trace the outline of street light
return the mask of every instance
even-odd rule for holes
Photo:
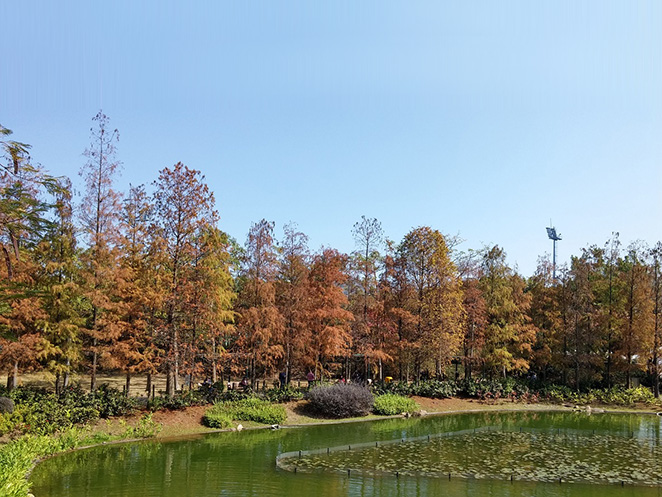
[[[553,281],[556,281],[556,242],[562,239],[560,233],[558,235],[554,226],[546,228],[549,239],[553,240]]]

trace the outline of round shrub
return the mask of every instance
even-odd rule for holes
[[[208,427],[212,428],[216,428],[220,429],[225,428],[232,426],[232,415],[226,412],[221,412],[209,410],[203,415],[203,424]]]
[[[395,415],[403,413],[410,413],[418,410],[419,406],[413,399],[395,394],[385,394],[377,397],[376,396],[373,409],[376,414],[385,415]]]
[[[280,424],[284,422],[287,415],[284,407],[279,405],[274,405],[267,401],[254,397],[250,397],[239,400],[219,402],[207,410],[203,418],[203,423],[208,426],[215,428],[223,428],[230,425],[225,423],[232,420],[243,421],[252,421],[264,424]]]
[[[339,383],[331,386],[319,386],[312,389],[308,392],[307,397],[312,408],[322,414],[329,417],[338,418],[364,416],[370,413],[374,402],[374,398],[371,392],[366,388],[358,385]]]
[[[284,403],[292,401],[297,401],[303,399],[303,393],[298,389],[288,384],[287,386],[279,388],[275,388],[267,391],[263,393],[264,398],[269,401],[279,403]]]
[[[4,414],[6,413],[10,414],[14,412],[14,404],[13,400],[7,397],[0,397],[0,414]]]

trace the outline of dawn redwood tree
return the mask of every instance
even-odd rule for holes
[[[602,281],[597,277],[601,273],[602,263],[600,248],[596,251],[592,249],[583,249],[581,257],[572,257],[568,277],[568,284],[570,291],[570,305],[564,320],[566,328],[564,336],[564,348],[567,360],[567,367],[574,371],[574,385],[577,391],[587,384],[592,384],[602,379],[605,364],[601,353],[604,349],[604,336],[602,332],[605,320],[599,301],[596,296],[602,293]]]
[[[527,282],[527,291],[531,297],[531,306],[529,312],[531,320],[537,331],[531,358],[531,368],[545,379],[553,363],[553,357],[558,355],[563,336],[562,311],[560,307],[561,299],[559,294],[564,290],[558,279],[554,280],[554,267],[548,256],[538,259],[538,265],[534,274]]]
[[[363,215],[361,221],[354,224],[352,233],[357,249],[353,254],[353,258],[355,262],[355,272],[361,289],[359,299],[361,306],[361,318],[364,322],[367,321],[368,311],[375,298],[377,292],[378,272],[380,257],[379,249],[383,241],[383,231],[381,227],[381,223],[375,218],[368,219]]]
[[[391,241],[387,241],[387,251],[384,260],[384,270],[380,279],[380,301],[383,305],[384,324],[382,329],[389,332],[383,337],[383,341],[388,347],[389,356],[395,360],[397,366],[400,379],[409,381],[410,369],[413,362],[414,344],[412,333],[414,317],[410,311],[412,307],[410,303],[414,297],[414,290],[407,276],[406,265],[406,259],[395,244]],[[379,369],[379,378],[383,381],[383,369]]]
[[[82,329],[85,323],[81,304],[82,292],[80,277],[80,263],[76,246],[75,229],[73,217],[71,182],[64,178],[63,185],[56,198],[55,207],[56,217],[41,243],[36,247],[34,253],[39,266],[38,275],[42,296],[42,304],[47,316],[42,339],[39,346],[39,358],[46,363],[48,370],[55,375],[55,388],[58,393],[70,385],[71,374],[82,360]]]
[[[414,369],[417,380],[428,363],[433,363],[437,376],[441,377],[445,367],[449,365],[460,349],[463,337],[465,316],[462,301],[463,297],[460,279],[455,266],[451,260],[444,236],[438,231],[425,226],[409,231],[398,248],[404,262],[407,278],[412,289],[409,312],[414,317],[412,339],[414,347]]]
[[[363,356],[366,376],[368,375],[368,368],[370,363],[376,362],[381,370],[383,361],[389,358],[388,354],[384,351],[384,343],[379,337],[383,335],[378,328],[378,323],[383,317],[383,303],[378,302],[379,292],[379,282],[378,273],[381,260],[380,248],[383,242],[383,231],[380,223],[376,218],[369,219],[362,215],[361,221],[354,224],[352,232],[355,241],[356,249],[352,254],[350,262],[351,269],[349,290],[350,308],[354,314],[353,333],[353,347],[355,351]]]
[[[520,372],[529,370],[532,348],[536,334],[536,329],[531,323],[529,315],[531,296],[525,292],[525,283],[522,278],[511,270],[506,263],[504,250],[497,246],[484,249],[482,262],[480,284],[486,305],[488,321],[485,333],[485,346],[483,350],[484,365],[492,372],[497,372],[504,376],[510,371]]]
[[[556,336],[553,340],[552,352],[550,363],[545,365],[548,372],[556,373],[556,378],[560,378],[562,384],[569,385],[570,363],[569,338],[572,333],[572,328],[571,324],[573,311],[574,287],[574,283],[571,270],[566,264],[557,269],[557,274],[555,298],[555,303],[558,313],[557,331]],[[550,379],[545,372],[544,379],[548,380]]]
[[[14,292],[0,292],[0,369],[8,372],[7,388],[11,390],[17,385],[19,372],[19,368],[30,366],[35,362],[43,330],[43,323],[46,318],[37,292],[38,288],[34,276],[37,270],[33,258],[24,252],[14,264],[13,289],[19,288],[26,293],[22,294]],[[0,275],[6,278],[6,273]]]
[[[623,358],[623,368],[626,373],[626,388],[632,388],[632,374],[644,366],[642,359],[647,358],[653,339],[653,314],[651,309],[653,302],[650,297],[650,274],[645,261],[647,249],[640,243],[634,243],[629,246],[626,255],[620,262],[619,274],[623,281],[625,310],[625,318],[622,326],[616,351],[619,357]]]
[[[352,313],[346,309],[348,301],[342,287],[347,277],[344,268],[347,258],[333,249],[324,249],[313,257],[308,280],[308,295],[309,307],[307,319],[308,325],[311,332],[311,339],[307,346],[308,358],[312,360],[316,378],[323,378],[329,374],[328,364],[335,359],[345,358],[350,350],[351,342],[350,326],[353,319]]]
[[[100,110],[93,119],[95,126],[91,128],[91,143],[84,153],[87,160],[79,173],[85,184],[85,192],[79,208],[81,226],[88,248],[82,255],[84,268],[83,277],[85,281],[85,297],[89,305],[87,332],[90,342],[88,348],[91,358],[90,375],[91,373],[90,388],[96,390],[96,379],[99,357],[107,347],[111,347],[119,332],[117,318],[115,293],[116,273],[115,254],[113,249],[116,242],[118,217],[121,208],[120,195],[112,188],[119,171],[120,164],[116,157],[116,145],[119,139],[119,132],[109,127],[109,118]]]
[[[203,373],[215,383],[217,379],[218,364],[224,350],[222,346],[224,339],[234,331],[235,312],[231,309],[236,298],[231,271],[232,262],[229,250],[230,241],[228,235],[212,225],[201,230],[193,241],[193,260],[187,274],[185,295],[189,298],[187,303],[188,335],[185,352],[188,357],[186,366],[189,377],[189,388],[192,387],[194,375]]]
[[[158,235],[154,243],[162,247],[162,268],[165,274],[161,276],[164,320],[161,328],[160,345],[164,351],[164,363],[166,374],[166,394],[171,397],[178,388],[180,365],[181,338],[190,323],[186,304],[191,298],[185,291],[191,287],[185,284],[189,269],[195,257],[195,239],[205,229],[216,224],[217,214],[214,208],[214,196],[204,182],[204,176],[198,171],[188,168],[180,162],[169,168],[164,168],[155,182],[154,202],[155,224],[153,229]]]
[[[283,319],[283,326],[282,344],[284,351],[283,363],[287,382],[291,380],[293,370],[302,364],[306,344],[311,340],[310,331],[306,324],[308,274],[309,276],[309,261],[310,257],[307,244],[308,238],[305,234],[298,232],[295,224],[289,224],[284,227],[284,236],[279,256],[278,273],[276,281],[276,302]]]
[[[237,308],[239,315],[236,346],[243,352],[245,370],[254,387],[259,373],[272,373],[278,361],[284,355],[282,335],[284,330],[283,318],[276,304],[275,288],[278,271],[277,251],[273,233],[274,224],[263,219],[252,225],[248,233],[239,281]]]
[[[148,375],[148,393],[151,389],[151,377],[158,369],[159,352],[154,339],[154,331],[157,326],[156,315],[163,305],[162,296],[156,283],[158,259],[154,257],[152,240],[153,206],[143,185],[135,187],[130,186],[129,191],[123,201],[119,220],[117,284],[117,294],[121,303],[118,307],[119,319],[119,335],[104,354],[103,361],[108,367],[124,371],[126,375],[126,393],[130,392],[131,376],[136,373],[144,373]]]
[[[658,242],[650,252],[651,290],[652,307],[653,335],[651,354],[651,371],[653,387],[653,392],[656,398],[660,398],[660,379],[661,371],[660,362],[662,354],[662,316],[659,315],[662,311],[662,242]]]
[[[619,233],[615,232],[601,251],[596,247],[590,248],[599,264],[602,284],[598,288],[597,298],[606,308],[606,316],[603,312],[602,320],[605,338],[606,351],[605,372],[605,381],[608,388],[612,386],[612,377],[615,349],[619,340],[623,315],[623,292],[621,286],[621,281],[618,277],[618,266],[621,259]]]
[[[484,344],[487,321],[487,310],[485,301],[479,284],[479,280],[475,277],[465,277],[463,281],[463,304],[466,317],[465,324],[465,330],[463,344],[463,359],[465,379],[470,380],[473,376],[473,371],[479,367],[482,363],[481,352]]]

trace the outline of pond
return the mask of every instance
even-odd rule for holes
[[[181,439],[101,446],[65,454],[45,461],[36,467],[31,477],[35,497],[89,497],[276,496],[416,496],[421,495],[517,497],[531,496],[606,497],[662,497],[662,418],[650,415],[614,414],[585,414],[565,412],[485,412],[282,429],[219,433]]]

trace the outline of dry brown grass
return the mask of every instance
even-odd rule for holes
[[[25,373],[19,377],[19,385],[31,385],[54,389],[55,376],[47,372]],[[124,387],[126,383],[126,376],[120,373],[110,374],[105,373],[97,375],[97,385],[106,384],[121,391]],[[132,375],[130,387],[130,396],[146,396],[146,391],[147,379],[146,375]],[[71,381],[72,384],[80,384],[83,389],[89,390],[90,386],[90,376],[86,374],[72,374]],[[165,375],[152,375],[152,385],[155,386],[157,392],[165,390],[166,382]],[[184,383],[181,379],[180,385]]]

